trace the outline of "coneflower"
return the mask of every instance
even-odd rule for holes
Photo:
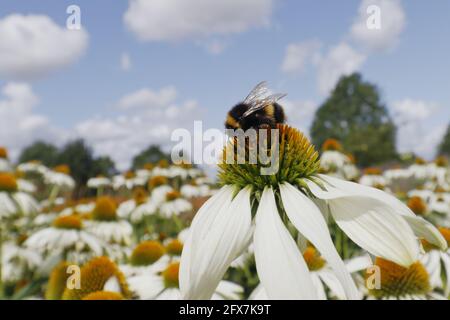
[[[180,267],[180,288],[184,299],[209,299],[229,266],[249,245],[253,243],[258,276],[270,299],[314,299],[318,298],[308,267],[296,243],[298,238],[306,238],[318,251],[336,275],[343,288],[347,298],[355,299],[359,296],[355,285],[332,241],[325,217],[332,217],[341,230],[354,242],[372,254],[393,261],[402,266],[407,267],[416,262],[419,254],[418,236],[427,238],[431,242],[443,248],[447,245],[440,233],[430,224],[410,211],[402,202],[380,190],[318,174],[319,164],[318,154],[305,136],[296,129],[286,125],[278,125],[279,139],[277,148],[269,147],[266,153],[271,154],[278,149],[277,165],[279,170],[270,175],[261,175],[262,161],[252,164],[247,158],[245,163],[220,164],[219,179],[223,186],[218,193],[211,197],[198,212],[193,220],[188,238],[184,245]],[[226,148],[233,150],[238,146],[236,139],[231,139]]]

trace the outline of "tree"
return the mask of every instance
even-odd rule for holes
[[[103,157],[99,157],[94,160],[94,170],[92,171],[96,172],[95,176],[99,175],[106,176],[111,176],[117,173],[117,170],[116,170],[114,161],[108,156],[101,156]]]
[[[378,89],[375,85],[363,81],[360,74],[356,73],[349,76],[345,76],[340,79],[330,96],[317,110],[311,128],[312,142],[320,148],[326,139],[333,138],[341,141],[346,151],[350,152],[356,157],[357,165],[366,166],[396,159],[397,155],[395,146],[396,140],[396,128],[388,113],[387,109],[381,101]]]
[[[447,128],[447,131],[442,141],[439,146],[438,151],[439,154],[442,155],[446,155],[450,156],[450,123]]]
[[[137,169],[141,168],[147,163],[156,163],[160,161],[161,160],[166,160],[170,162],[170,155],[162,151],[160,147],[157,145],[151,145],[146,149],[144,150],[133,158],[132,163],[132,169]]]
[[[19,157],[19,163],[29,162],[35,160],[39,161],[43,164],[50,167],[57,165],[58,149],[54,145],[40,141],[38,141],[23,149]]]

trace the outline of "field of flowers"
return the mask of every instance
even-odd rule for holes
[[[145,164],[142,168],[110,177],[90,177],[86,186],[94,196],[76,199],[72,193],[76,185],[69,167],[64,163],[50,169],[37,161],[15,164],[9,160],[6,148],[0,148],[0,236],[1,260],[0,293],[3,299],[82,299],[86,300],[155,299],[448,299],[450,290],[450,252],[447,248],[450,238],[450,169],[445,156],[428,163],[418,157],[409,166],[358,169],[352,156],[346,153],[338,141],[329,138],[322,147],[319,158],[307,139],[295,129],[286,126],[281,129],[287,140],[281,146],[282,165],[278,174],[265,180],[258,175],[252,176],[253,165],[221,165],[217,180],[208,178],[201,168],[185,164],[172,164],[166,161]]]

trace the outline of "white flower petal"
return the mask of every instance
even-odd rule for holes
[[[209,299],[232,261],[239,256],[248,245],[251,234],[251,223],[250,190],[246,189],[241,190],[232,201],[233,187],[223,187],[221,191],[210,199],[198,212],[191,226],[189,235],[183,250],[180,266],[180,286],[182,294],[185,299]]]
[[[263,193],[259,205],[256,216],[256,225],[254,235],[254,245],[256,265],[260,280],[267,294],[270,299],[317,299],[316,289],[313,283],[306,264],[297,247],[295,242],[284,225],[278,213],[274,195],[272,189],[266,188]]]
[[[340,190],[344,191],[345,194],[350,194],[363,196],[377,199],[389,206],[393,208],[395,212],[403,216],[418,237],[423,237],[429,242],[441,248],[441,250],[446,250],[447,244],[445,240],[438,230],[429,222],[422,218],[417,216],[403,203],[395,197],[385,192],[378,189],[369,187],[335,178],[325,175],[319,175],[324,181]]]
[[[309,240],[319,251],[334,271],[337,277],[345,290],[348,299],[358,299],[358,291],[349,273],[339,255],[333,243],[325,220],[317,206],[296,188],[286,183],[280,186],[280,191],[284,207],[289,219],[299,232]]]
[[[406,267],[417,261],[419,250],[418,242],[411,228],[401,215],[397,214],[392,207],[377,199],[362,195],[358,190],[359,187],[368,188],[357,184],[352,184],[353,190],[344,190],[340,188],[336,188],[330,185],[326,185],[327,191],[323,190],[315,184],[311,182],[308,186],[313,194],[322,199],[327,199],[329,204],[330,212],[338,225],[347,235],[354,242],[374,255],[390,260],[398,264]]]
[[[448,252],[443,252],[442,254],[441,252],[441,257],[445,271],[446,275],[446,282],[445,291],[444,293],[446,297],[448,297],[450,293],[450,257]]]

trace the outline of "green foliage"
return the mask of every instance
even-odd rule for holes
[[[23,149],[19,157],[19,163],[29,162],[30,161],[37,160],[48,167],[52,167],[58,165],[58,149],[54,145],[40,141],[38,141]]]
[[[388,113],[387,109],[381,101],[378,89],[375,85],[363,81],[360,74],[356,73],[341,78],[330,96],[316,112],[311,129],[312,141],[317,147],[321,147],[325,140],[330,138],[338,139],[343,145],[346,151],[352,153],[355,157],[358,165],[367,166],[384,162],[395,159],[397,156],[395,144],[396,128]]]
[[[160,161],[161,160],[166,160],[170,162],[170,155],[162,151],[160,147],[156,145],[151,145],[146,149],[144,150],[133,158],[132,163],[132,169],[137,169],[142,168],[145,164],[150,163],[156,163]]]
[[[438,153],[441,155],[446,155],[450,156],[450,123],[447,128],[447,131],[440,145],[439,146]]]

